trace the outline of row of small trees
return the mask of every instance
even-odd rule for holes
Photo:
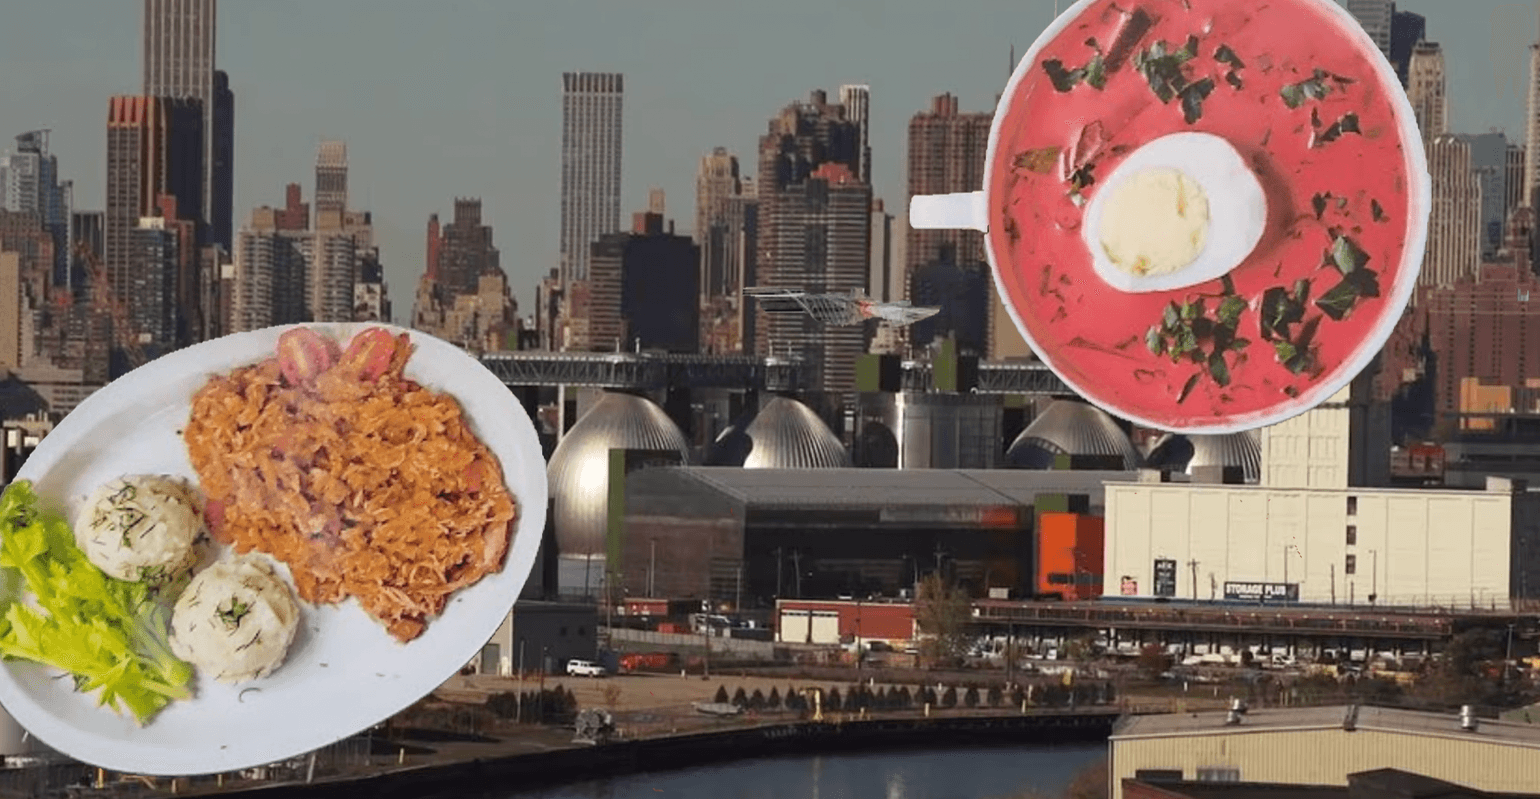
[[[502,692],[489,695],[485,708],[498,718],[519,723],[554,724],[567,724],[574,720],[579,709],[577,700],[572,691],[558,686],[550,689],[526,691],[521,694],[516,692]]]
[[[864,686],[849,689],[843,695],[837,686],[823,692],[822,706],[826,711],[893,710],[909,710],[927,705],[944,709],[985,707],[1000,708],[1008,705],[1018,707],[1029,698],[1023,686],[1013,686],[1008,694],[1001,685],[993,685],[983,691],[977,686],[969,686],[959,693],[958,687],[948,687],[938,693],[934,687],[921,687],[911,691],[908,686],[880,687],[874,691]],[[1111,683],[1099,682],[1066,686],[1056,683],[1035,688],[1030,701],[1037,706],[1061,707],[1073,704],[1100,704],[1114,701],[1115,693]],[[808,708],[808,698],[791,687],[783,694],[773,687],[768,695],[756,688],[751,694],[741,687],[730,695],[725,685],[718,688],[713,701],[722,704],[732,704],[747,710],[785,710],[798,711]]]

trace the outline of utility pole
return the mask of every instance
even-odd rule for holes
[[[1335,562],[1330,563],[1330,590],[1331,604],[1336,605],[1336,594],[1335,571]]]
[[[800,550],[794,549],[792,555],[794,570],[794,585],[797,598],[801,599],[801,581],[802,571],[800,567]]]
[[[776,565],[776,588],[775,595],[776,599],[781,599],[783,588],[783,565],[784,557],[782,547],[775,547]]]

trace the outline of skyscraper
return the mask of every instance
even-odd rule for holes
[[[1395,11],[1392,18],[1389,57],[1403,86],[1409,85],[1409,66],[1412,53],[1417,44],[1424,40],[1426,33],[1426,22],[1423,16],[1409,12]]]
[[[621,209],[623,75],[615,73],[568,72],[563,74],[562,126],[560,272],[563,282],[587,279],[591,246],[600,236],[620,230]]]
[[[1436,42],[1422,41],[1414,47],[1410,58],[1407,94],[1413,108],[1416,120],[1425,142],[1430,142],[1437,136],[1448,133],[1448,111],[1446,65],[1442,47]]]
[[[322,213],[330,211],[342,213],[347,210],[348,196],[348,167],[346,143],[341,141],[322,141],[318,149],[315,170],[314,204],[318,228]]]
[[[1461,136],[1441,135],[1427,139],[1429,169],[1433,187],[1433,198],[1426,251],[1418,282],[1422,286],[1447,286],[1476,275],[1481,263],[1481,216],[1482,196],[1480,183],[1472,163],[1472,146]]]
[[[771,119],[759,148],[757,285],[802,289],[815,293],[864,290],[869,266],[870,188],[856,177],[860,162],[859,126],[850,121],[843,106],[829,103],[826,92],[815,89],[807,102],[792,103]],[[813,364],[815,391],[844,392],[853,390],[855,361],[865,345],[861,327],[825,327],[804,315],[766,314],[755,309],[753,349],[759,354],[801,358]]]
[[[860,160],[856,172],[856,177],[870,186],[872,179],[871,150],[869,144],[870,114],[870,86],[863,84],[847,84],[839,87],[838,94],[839,102],[846,110],[846,119],[858,126]]]
[[[437,214],[430,215],[427,232],[428,242],[426,268],[419,282],[412,314],[413,326],[463,347],[477,351],[511,348],[509,338],[518,331],[517,303],[508,287],[506,275],[500,265],[500,253],[493,244],[493,227],[483,224],[482,201],[478,198],[455,198],[452,222],[441,226]]]
[[[1388,58],[1391,53],[1392,27],[1394,12],[1394,0],[1347,0],[1346,8],[1360,24],[1381,51]]]
[[[117,96],[110,99],[107,129],[107,172],[103,238],[103,265],[118,301],[132,308],[133,275],[135,267],[131,237],[141,218],[159,215],[161,194],[173,196],[178,213],[195,214],[204,188],[202,155],[198,143],[204,140],[202,106],[197,100],[140,96]]]
[[[15,149],[0,160],[0,210],[33,214],[54,240],[52,283],[54,287],[67,288],[71,285],[70,253],[73,194],[72,181],[59,181],[57,157],[48,151],[48,130],[40,130],[19,134],[15,140]]]
[[[1484,134],[1458,136],[1469,145],[1471,156],[1471,164],[1477,179],[1480,195],[1480,251],[1483,259],[1492,259],[1504,245],[1507,204],[1506,178],[1509,146],[1503,133],[1494,131]]]
[[[233,213],[234,161],[235,153],[234,96],[229,86],[228,74],[215,70],[213,84],[212,112],[208,121],[213,125],[210,188],[211,194],[208,242],[219,245],[227,254],[232,250],[234,221]]]
[[[725,276],[730,247],[728,236],[728,211],[731,199],[739,193],[742,185],[738,160],[725,147],[718,147],[702,158],[697,172],[696,191],[696,216],[694,236],[700,247],[701,259],[699,285],[703,307],[727,291]]]
[[[983,185],[989,134],[993,119],[992,113],[960,113],[958,98],[949,93],[933,98],[931,110],[917,113],[910,119],[908,135],[907,175],[909,197],[979,190]],[[944,247],[953,248],[959,261],[970,262],[984,259],[983,233],[971,230],[935,230],[908,228],[903,284],[907,287],[910,273],[922,265],[937,261]]]
[[[281,230],[278,225],[279,210],[264,206],[253,210],[249,221],[237,234],[235,251],[229,332],[251,331],[278,324],[309,322],[307,280],[306,275],[313,239],[309,230]]]
[[[216,0],[144,0],[142,23],[142,94],[146,96],[197,100],[201,118],[201,137],[197,149],[201,159],[200,173],[202,180],[197,203],[187,204],[179,197],[180,213],[215,226],[213,181],[216,171],[214,167],[214,137],[218,128],[213,117],[215,107]]]
[[[1507,147],[1505,177],[1505,187],[1504,220],[1505,224],[1514,210],[1527,205],[1526,162],[1526,147],[1522,144],[1509,143]]]
[[[1540,41],[1530,46],[1525,144],[1526,162],[1524,188],[1524,204],[1532,209],[1540,206],[1536,201],[1536,193],[1540,186]]]

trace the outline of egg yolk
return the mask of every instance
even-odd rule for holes
[[[1198,257],[1207,241],[1210,222],[1208,198],[1202,188],[1195,180],[1173,168],[1152,168],[1138,172],[1112,189],[1101,216],[1098,234],[1107,257],[1120,270],[1138,276],[1156,276],[1176,272],[1192,264]]]

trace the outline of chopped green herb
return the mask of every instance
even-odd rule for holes
[[[1361,134],[1358,116],[1352,112],[1345,114],[1314,138],[1312,146],[1333,142],[1346,133]]]
[[[1260,305],[1259,330],[1261,337],[1267,341],[1286,340],[1290,338],[1291,326],[1303,321],[1310,285],[1309,280],[1301,280],[1296,282],[1293,293],[1281,286],[1270,288],[1264,291]]]
[[[1340,321],[1349,315],[1360,299],[1380,297],[1380,290],[1377,274],[1372,270],[1365,268],[1359,268],[1351,272],[1345,273],[1341,281],[1316,301],[1316,305],[1328,316],[1335,321]]]
[[[1384,222],[1387,218],[1383,206],[1376,200],[1371,200],[1371,211],[1373,222]]]
[[[1214,81],[1210,78],[1205,77],[1183,88],[1180,93],[1185,121],[1189,124],[1193,124],[1201,118],[1203,101],[1212,93],[1215,87]]]
[[[1240,318],[1248,303],[1235,293],[1232,280],[1224,279],[1223,291],[1211,317],[1209,303],[1205,297],[1197,296],[1183,302],[1171,302],[1163,309],[1161,323],[1150,328],[1145,337],[1146,347],[1155,355],[1169,358],[1173,364],[1190,363],[1201,368],[1189,379],[1178,400],[1183,402],[1205,372],[1221,388],[1231,383],[1231,365],[1225,356],[1243,352],[1250,342],[1236,336]]]
[[[1102,54],[1098,51],[1090,60],[1084,68],[1085,83],[1098,90],[1104,89],[1107,81],[1107,71],[1105,62]]]
[[[1042,66],[1055,90],[1062,93],[1070,91],[1085,78],[1085,69],[1067,69],[1059,59],[1050,59],[1042,62]]]
[[[1240,69],[1245,68],[1245,64],[1227,44],[1221,44],[1216,49],[1213,57],[1217,61],[1222,64],[1228,65],[1234,69]]]
[[[1326,253],[1326,259],[1337,268],[1341,274],[1346,275],[1363,268],[1370,261],[1370,257],[1352,238],[1338,233],[1335,237],[1330,250]]]
[[[1169,44],[1162,40],[1154,43],[1146,50],[1135,53],[1133,62],[1135,69],[1144,76],[1158,99],[1163,103],[1168,103],[1177,97],[1189,85],[1181,67],[1196,56],[1198,44],[1196,37],[1190,37],[1181,49],[1169,50]]]
[[[1316,68],[1311,77],[1297,83],[1284,85],[1280,90],[1280,95],[1289,109],[1297,109],[1309,101],[1322,99],[1330,93],[1332,81],[1338,84],[1347,84],[1353,81]]]
[[[1328,205],[1328,200],[1332,195],[1329,192],[1325,193],[1317,193],[1313,195],[1311,202],[1314,213],[1317,220],[1321,219]]]
[[[238,628],[241,622],[252,610],[247,603],[241,602],[237,597],[232,597],[229,609],[221,608],[217,610],[216,614],[229,630],[233,630]]]
[[[1072,191],[1077,193],[1095,184],[1094,169],[1094,163],[1087,163],[1074,171],[1070,177],[1069,181]]]

